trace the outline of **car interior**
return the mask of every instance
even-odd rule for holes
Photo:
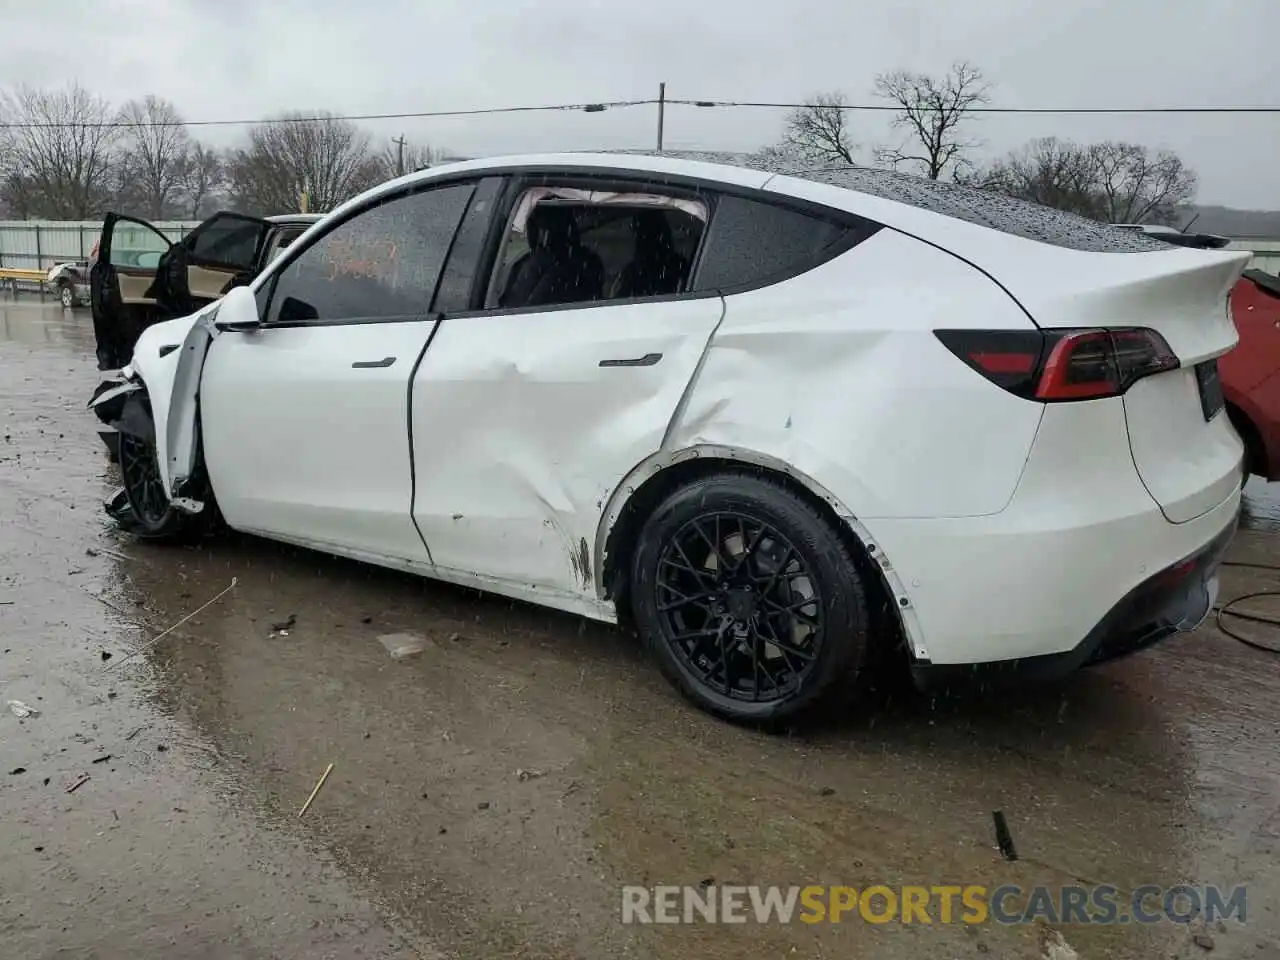
[[[574,199],[540,198],[527,207],[527,216],[520,222],[521,204],[517,206],[487,302],[489,308],[512,308],[678,294],[686,287],[705,224],[705,208],[694,204],[691,209],[665,197],[630,197],[624,202],[584,202]]]

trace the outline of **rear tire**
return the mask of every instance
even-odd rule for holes
[[[850,690],[867,657],[869,619],[865,585],[847,545],[815,509],[775,481],[747,474],[721,474],[701,479],[672,493],[655,510],[642,529],[632,562],[630,594],[637,627],[665,676],[685,697],[704,710],[731,721],[767,724],[797,717],[847,683]]]

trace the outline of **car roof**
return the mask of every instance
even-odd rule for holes
[[[931,232],[930,227],[953,232],[935,219],[941,217],[1015,237],[1082,252],[1128,253],[1167,250],[1169,245],[1143,232],[1119,228],[1070,213],[974,187],[848,164],[826,165],[732,153],[629,151],[581,152],[496,156],[443,164],[389,181],[349,202],[356,205],[413,184],[470,173],[530,168],[601,169],[686,177],[769,191],[828,204],[909,232]]]

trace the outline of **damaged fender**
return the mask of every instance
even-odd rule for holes
[[[596,596],[605,601],[609,592],[604,578],[610,544],[610,538],[627,505],[643,485],[668,468],[692,459],[707,458],[762,468],[787,475],[830,505],[841,522],[846,524],[863,545],[880,574],[889,594],[894,599],[893,611],[913,655],[919,659],[929,659],[922,631],[902,578],[871,533],[838,497],[811,477],[777,458],[757,451],[719,444],[698,444],[691,447],[660,451],[636,466],[618,486],[606,504],[596,536],[595,555],[604,559],[593,573]]]
[[[153,431],[160,474],[168,497],[180,510],[187,506],[199,509],[199,503],[185,503],[184,490],[194,471],[199,443],[196,406],[200,377],[208,347],[217,334],[214,319],[223,300],[195,314],[156,324],[144,330],[135,347],[132,362],[125,372],[131,380],[126,395],[145,389],[150,399],[151,413],[149,431]],[[245,287],[242,293],[252,296]]]

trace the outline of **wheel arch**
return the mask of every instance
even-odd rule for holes
[[[747,449],[718,445],[700,445],[676,451],[663,451],[643,461],[627,475],[606,504],[596,538],[596,588],[599,598],[614,601],[620,621],[627,616],[626,591],[628,566],[646,520],[669,493],[698,478],[717,473],[751,472],[773,479],[821,513],[847,545],[864,573],[868,573],[868,587],[876,590],[914,657],[922,660],[928,657],[918,620],[896,569],[869,531],[832,492],[812,478],[775,457]]]

